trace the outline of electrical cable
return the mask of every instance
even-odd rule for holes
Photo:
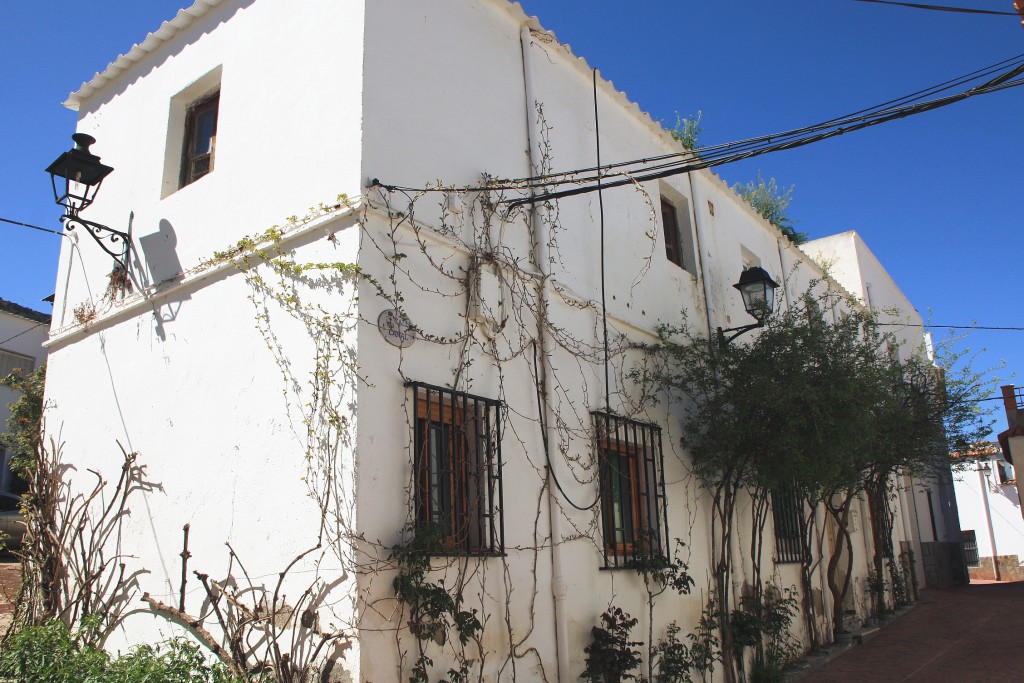
[[[50,324],[48,323],[36,323],[36,324],[12,336],[2,340],[0,340],[0,345],[4,344],[29,332],[43,325]]]
[[[1013,331],[1024,331],[1024,327],[1000,326],[962,325],[942,325],[927,323],[883,323],[881,322],[876,325],[886,326],[919,327],[937,329],[955,329],[978,330]]]
[[[606,301],[605,235],[605,221],[603,195],[600,179],[598,179],[597,191],[598,195],[600,231],[600,272],[604,357],[605,401],[605,407],[606,413],[611,414],[610,399],[610,386],[608,328]],[[597,69],[592,69],[593,83],[593,98],[595,129],[595,141],[597,166],[601,167],[600,125],[598,107],[598,98]]]
[[[898,98],[810,126],[738,141],[592,167],[516,179],[501,179],[484,186],[460,188],[469,192],[500,190],[528,190],[572,184],[578,186],[570,190],[540,193],[527,199],[503,200],[510,207],[596,191],[598,180],[603,189],[679,174],[725,164],[776,151],[794,148],[890,121],[946,106],[974,96],[1003,90],[1023,84],[1024,55],[1018,55],[989,66]],[[447,192],[452,188],[416,188],[384,184],[375,179],[371,186],[378,186],[390,191],[413,192]],[[985,77],[989,80],[961,92],[921,102],[923,98],[942,93]],[[611,170],[638,167],[631,171]]]
[[[11,224],[49,233],[61,236],[66,236],[66,233],[22,222],[0,217],[0,222]]]
[[[776,137],[789,138],[780,143],[751,148],[720,157],[707,158],[701,149],[692,154],[690,163],[676,162],[639,170],[631,173],[622,172],[599,174],[595,177],[569,180],[578,186],[571,189],[547,192],[516,200],[504,200],[510,210],[518,206],[568,197],[595,191],[596,187],[587,184],[601,178],[605,189],[650,181],[743,160],[772,152],[798,148],[816,142],[949,105],[977,95],[1024,84],[1024,79],[1006,80],[1024,73],[1024,63],[980,86],[952,95],[859,117],[848,125],[842,124],[827,127],[815,134],[805,135],[792,132],[783,133]]]
[[[532,343],[534,365],[533,369],[539,419],[541,423],[541,436],[546,459],[545,467],[554,482],[557,489],[565,501],[572,507],[579,511],[587,511],[593,508],[601,500],[600,492],[593,502],[585,507],[577,504],[567,494],[560,483],[551,465],[550,450],[547,434],[547,427],[545,423],[543,403],[541,395],[536,339]]]
[[[902,2],[891,0],[852,0],[858,2],[864,2],[899,6],[918,9],[949,12],[987,15],[1010,16],[1014,17],[1019,16],[1017,12],[1013,12],[977,9],[925,4]]]

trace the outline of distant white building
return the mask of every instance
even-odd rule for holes
[[[5,377],[16,371],[30,373],[45,362],[46,352],[43,345],[48,336],[50,319],[49,315],[0,298],[0,377]],[[0,442],[0,492],[9,492],[18,488],[10,469],[10,460],[13,454]],[[18,393],[6,387],[0,386],[0,432],[6,431],[7,420],[10,414],[9,405],[19,397]]]
[[[577,680],[598,616],[613,602],[641,620],[637,633],[648,632],[648,591],[630,562],[646,550],[671,552],[678,537],[699,586],[693,596],[661,595],[651,628],[659,639],[672,618],[688,629],[699,620],[712,571],[708,498],[689,474],[689,457],[680,444],[681,404],[651,400],[632,378],[661,324],[687,322],[704,335],[751,322],[732,286],[745,268],[761,266],[779,283],[778,306],[787,306],[826,274],[711,172],[693,172],[517,209],[508,202],[528,194],[493,180],[595,166],[598,122],[603,162],[685,153],[671,136],[515,4],[502,0],[356,1],[201,0],[74,92],[66,104],[79,113],[78,129],[99,139],[92,151],[115,168],[87,217],[134,233],[130,293],[109,291],[110,259],[82,236],[67,241],[61,255],[47,382],[49,424],[81,466],[109,472],[121,466],[119,444],[138,453],[149,485],[140,491],[119,541],[141,588],[156,600],[198,612],[207,596],[189,571],[272,593],[282,569],[299,556],[280,593],[302,612],[304,637],[328,627],[348,635],[330,657],[356,681],[406,680],[422,648],[433,658],[436,677],[464,663],[484,680]],[[429,523],[441,531],[429,581],[443,580],[484,628],[466,643],[428,630],[395,595],[393,549]],[[832,606],[819,563],[809,596],[824,624],[834,609],[860,609],[873,541],[866,507],[855,510],[854,594],[849,605]],[[800,567],[769,519],[763,570],[783,587],[800,585]],[[130,615],[112,646],[166,635],[176,627],[142,609]],[[891,532],[897,548],[920,547],[920,524],[901,497]],[[737,595],[753,575],[747,527],[739,526],[733,541]],[[181,565],[185,524],[190,526],[187,573]],[[908,321],[920,321],[903,298]]]
[[[1024,579],[1024,525],[1014,469],[996,448],[990,455],[971,456],[972,462],[954,475],[959,514],[970,575],[972,579],[1014,581]]]

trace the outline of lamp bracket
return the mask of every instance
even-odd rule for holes
[[[72,231],[79,226],[84,227],[86,232],[94,239],[105,252],[113,258],[122,271],[128,272],[128,257],[130,246],[130,238],[129,234],[92,221],[80,218],[77,213],[70,211],[60,219],[68,232]]]
[[[764,327],[764,321],[758,321],[758,322],[744,326],[724,329],[720,327],[717,328],[717,336],[719,347],[722,348],[726,346],[735,339],[745,333],[754,329]],[[734,334],[726,336],[730,332]]]

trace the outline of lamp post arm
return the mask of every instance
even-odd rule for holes
[[[720,348],[725,347],[735,339],[745,333],[754,329],[764,327],[764,321],[758,321],[758,322],[744,326],[724,329],[720,327],[717,328],[717,335],[718,343]],[[725,333],[733,333],[728,336]]]
[[[130,235],[126,233],[95,222],[80,218],[76,212],[70,212],[61,218],[66,231],[72,231],[79,226],[84,227],[86,231],[107,254],[111,256],[125,273],[128,269],[128,255],[130,247]]]

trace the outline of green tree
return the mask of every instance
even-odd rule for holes
[[[753,209],[769,222],[776,227],[794,243],[798,245],[807,242],[809,237],[807,233],[796,230],[795,223],[788,215],[788,208],[791,203],[794,186],[784,191],[779,189],[775,178],[771,178],[766,183],[758,170],[757,180],[744,184],[738,183],[733,186],[733,190],[749,203]]]
[[[14,372],[0,379],[0,384],[21,394],[10,406],[10,414],[7,421],[7,433],[0,434],[0,442],[14,453],[11,464],[12,470],[22,483],[30,480],[34,468],[35,456],[41,445],[42,436],[43,396],[46,368],[45,363],[31,373]]]
[[[981,426],[974,411],[958,409],[989,389],[977,381],[940,382],[941,375],[924,355],[900,352],[896,337],[880,329],[874,314],[817,282],[795,305],[769,318],[757,335],[719,348],[685,327],[661,329],[664,364],[644,378],[657,390],[667,389],[689,404],[682,438],[693,458],[692,471],[712,497],[713,570],[721,614],[731,614],[731,539],[741,498],[763,502],[771,491],[788,490],[803,500],[810,520],[814,510],[824,508],[838,530],[827,561],[826,574],[834,605],[842,605],[849,591],[854,552],[849,527],[851,504],[872,482],[889,481],[896,472],[926,475],[950,466],[946,438],[965,441],[975,438]],[[809,629],[814,632],[812,607],[809,600],[812,526],[808,525],[804,571],[804,610]],[[727,628],[719,628],[727,673],[738,646]],[[754,537],[761,537],[767,515],[761,514],[753,519]],[[761,545],[752,544],[755,572],[759,571]],[[842,610],[836,610],[833,626],[842,630]]]

